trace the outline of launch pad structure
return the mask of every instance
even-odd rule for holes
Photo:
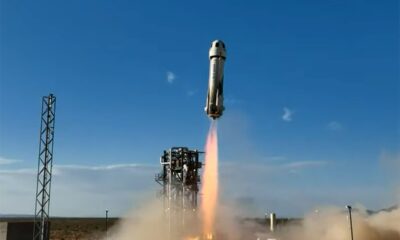
[[[184,233],[186,227],[192,222],[196,220],[200,179],[199,170],[202,166],[202,164],[199,159],[199,154],[204,153],[197,150],[191,150],[186,147],[172,147],[171,149],[165,150],[160,158],[160,162],[162,169],[160,173],[156,174],[155,181],[162,186],[161,195],[163,199],[163,203],[166,225],[167,223],[169,234],[169,238],[172,239],[176,237],[175,234],[179,235]]]

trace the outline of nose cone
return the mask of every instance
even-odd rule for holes
[[[214,40],[211,45],[211,47],[209,53],[209,57],[210,59],[214,57],[223,57],[221,58],[226,59],[226,51],[224,42],[220,40]]]

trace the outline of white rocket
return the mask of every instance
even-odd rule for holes
[[[222,114],[224,109],[223,102],[223,89],[224,69],[224,65],[226,58],[226,53],[225,44],[220,40],[216,40],[212,42],[211,47],[209,51],[210,67],[209,76],[209,83],[207,99],[205,110],[208,116],[214,119],[219,118]]]

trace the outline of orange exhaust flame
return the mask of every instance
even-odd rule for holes
[[[205,166],[202,179],[202,199],[201,210],[203,221],[203,233],[208,235],[214,233],[215,219],[218,197],[218,148],[217,127],[216,122],[213,121],[209,130],[205,148]]]

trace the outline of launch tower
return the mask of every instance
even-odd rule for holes
[[[174,147],[168,150],[165,150],[160,159],[160,162],[162,169],[160,173],[156,175],[155,179],[162,187],[161,194],[163,198],[164,211],[169,232],[169,238],[172,239],[176,237],[175,234],[184,234],[184,230],[187,224],[195,218],[198,204],[197,195],[198,195],[200,179],[199,170],[202,166],[202,164],[199,159],[199,154],[202,153],[197,150],[190,150],[186,147]]]
[[[52,93],[48,96],[44,96],[42,99],[41,126],[40,132],[39,153],[38,162],[37,185],[35,204],[35,214],[33,236],[33,240],[49,240],[49,230],[50,226],[49,221],[50,194],[52,175],[53,156],[54,134],[55,118],[56,102],[56,98]]]

